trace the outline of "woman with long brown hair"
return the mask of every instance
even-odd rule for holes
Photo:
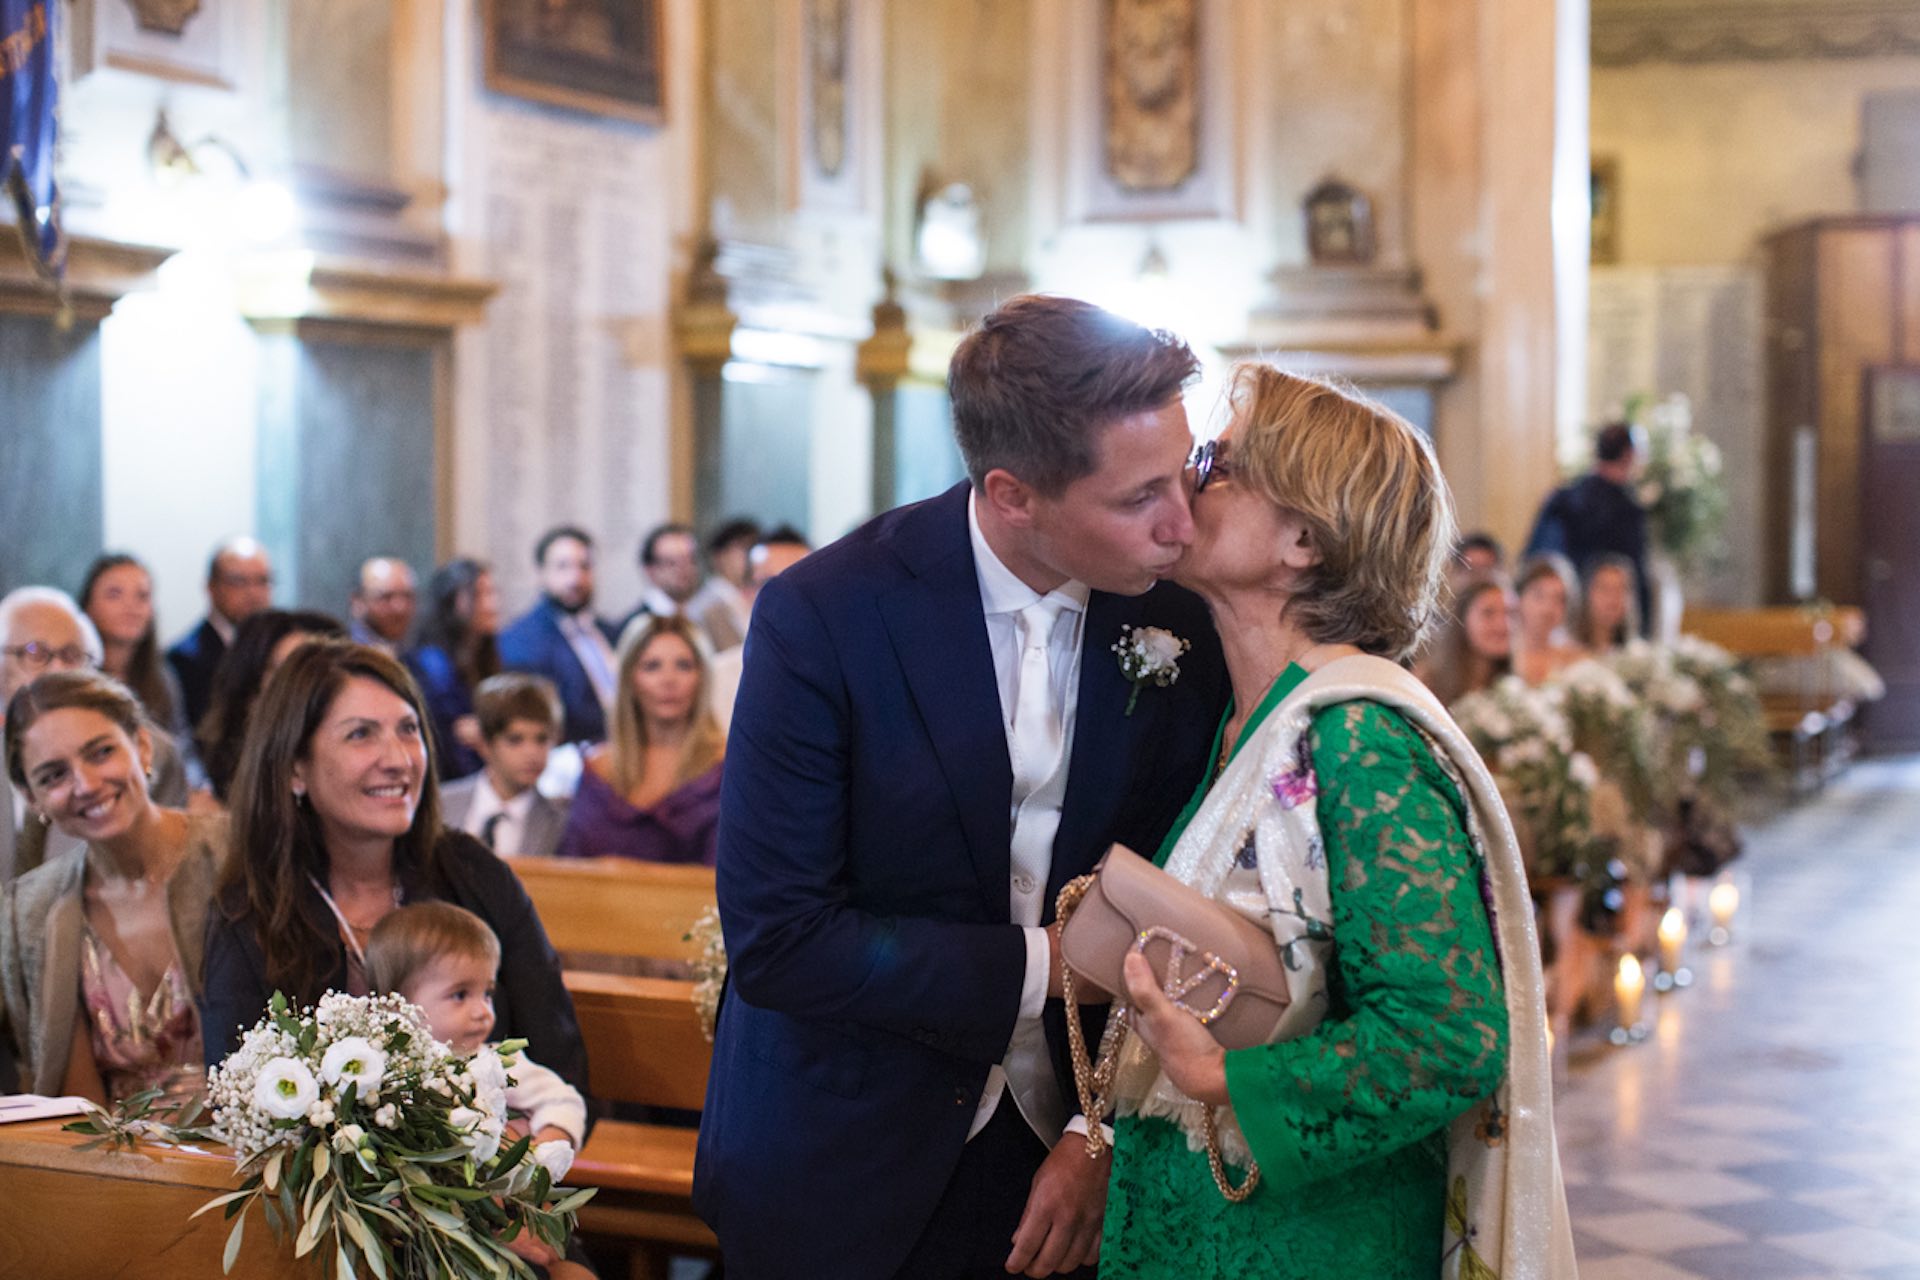
[[[589,758],[556,854],[563,857],[620,856],[652,861],[715,863],[723,737],[710,705],[708,666],[692,624],[679,616],[664,616],[630,627],[619,655],[612,737]]]
[[[1581,639],[1590,651],[1601,654],[1620,648],[1641,634],[1638,572],[1632,559],[1623,555],[1607,553],[1593,557],[1582,569],[1585,589],[1580,608]]]
[[[1517,585],[1517,608],[1512,660],[1513,670],[1531,685],[1539,685],[1563,669],[1587,658],[1587,653],[1573,638],[1578,629],[1574,621],[1574,608],[1579,596],[1579,581],[1570,562],[1557,552],[1543,552],[1528,558],[1521,570]]]
[[[101,669],[135,693],[150,720],[173,735],[184,749],[192,744],[183,734],[187,728],[184,696],[170,664],[164,661],[158,640],[151,574],[135,556],[123,553],[105,553],[89,566],[76,601],[94,624],[102,640]]]
[[[6,710],[6,770],[37,816],[85,846],[40,865],[7,886],[0,918],[0,968],[9,1018],[19,1046],[24,1089],[50,1095],[75,1094],[108,1105],[147,1088],[160,1088],[177,1101],[198,1091],[202,1082],[202,1033],[195,1006],[202,979],[202,947],[215,867],[225,848],[225,823],[219,816],[195,816],[154,803],[147,777],[154,758],[154,736],[133,693],[120,682],[92,670],[48,672],[17,692]]]
[[[526,1037],[533,1056],[585,1090],[585,1053],[557,957],[529,900],[512,871],[471,835],[442,829],[421,695],[402,665],[376,649],[337,641],[314,641],[301,645],[268,681],[249,723],[245,750],[230,796],[233,853],[222,873],[208,938],[202,1017],[208,1064],[219,1062],[264,1012],[274,991],[307,1005],[328,990],[366,993],[365,943],[378,920],[406,902],[450,900],[480,916],[497,934],[503,947],[495,1009],[503,1038]]]
[[[1517,604],[1508,578],[1498,572],[1473,576],[1458,586],[1434,643],[1415,665],[1415,674],[1432,689],[1443,705],[1451,706],[1458,698],[1487,688],[1514,670],[1513,616]]]

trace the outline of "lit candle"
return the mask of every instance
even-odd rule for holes
[[[1740,894],[1736,884],[1729,882],[1722,882],[1715,885],[1709,894],[1708,905],[1714,924],[1714,940],[1722,942],[1730,935],[1730,926],[1739,906]]]
[[[1621,958],[1615,983],[1617,1018],[1620,1029],[1631,1033],[1640,1023],[1640,1010],[1646,982],[1642,967],[1637,957],[1630,953]]]
[[[1684,914],[1678,907],[1672,907],[1664,914],[1658,929],[1658,937],[1662,969],[1669,974],[1677,974],[1681,968],[1684,949],[1687,939],[1687,927]]]

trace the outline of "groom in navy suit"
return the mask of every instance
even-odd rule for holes
[[[767,584],[757,600],[724,773],[717,881],[732,984],[720,1016],[696,1166],[695,1205],[717,1232],[730,1280],[802,1277],[871,1280],[1090,1273],[1097,1255],[1110,1157],[1088,1158],[1071,1074],[1065,1060],[1055,896],[1116,841],[1152,854],[1199,778],[1226,693],[1217,642],[1201,602],[1159,579],[1177,562],[1192,533],[1184,468],[1192,442],[1180,395],[1198,366],[1184,343],[1067,298],[1021,297],[991,315],[957,349],[948,378],[956,432],[971,479],[940,497],[885,514]],[[1162,627],[1191,642],[1172,687],[1145,687],[1134,706],[1113,648],[1127,627]]]

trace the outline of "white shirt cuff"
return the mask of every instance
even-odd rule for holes
[[[1088,1122],[1084,1114],[1076,1114],[1067,1121],[1063,1128],[1063,1134],[1078,1134],[1086,1137],[1089,1131]],[[1102,1136],[1106,1144],[1111,1147],[1115,1138],[1114,1130],[1109,1124],[1101,1123],[1100,1128]]]
[[[1045,927],[1023,927],[1027,952],[1027,959],[1018,1017],[1023,1021],[1040,1018],[1046,1001],[1051,955],[1049,941]]]

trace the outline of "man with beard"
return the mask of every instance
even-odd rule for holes
[[[537,543],[535,556],[542,596],[536,605],[502,632],[497,641],[502,668],[541,675],[555,683],[564,707],[563,737],[565,742],[600,742],[606,738],[607,714],[615,693],[614,630],[593,612],[594,578],[593,541],[587,533],[575,526],[560,526],[548,531]]]

